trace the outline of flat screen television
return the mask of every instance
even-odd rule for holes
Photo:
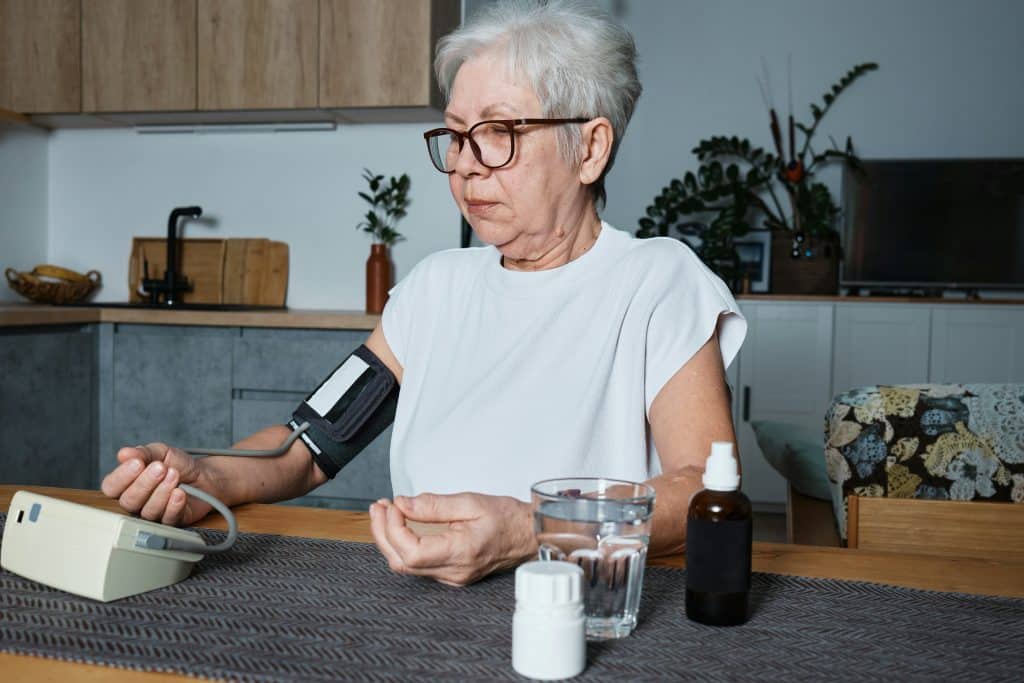
[[[845,169],[843,175],[843,255],[840,279],[843,287],[877,290],[1024,289],[1024,159],[952,160],[863,160],[864,174]]]

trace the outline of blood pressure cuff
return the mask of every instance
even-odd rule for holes
[[[328,477],[332,478],[385,429],[393,422],[396,410],[399,386],[394,375],[365,345],[361,345],[336,368],[297,408],[289,425],[295,432],[303,422],[309,422],[309,427],[300,437],[310,450],[316,463]]]

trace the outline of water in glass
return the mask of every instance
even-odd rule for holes
[[[577,498],[577,499],[540,501],[534,512],[540,560],[563,560],[575,563],[583,569],[587,636],[591,639],[621,638],[629,634],[635,626],[640,600],[650,527],[651,504],[612,500]]]

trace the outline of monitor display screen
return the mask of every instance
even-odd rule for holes
[[[844,252],[841,278],[843,285],[894,288],[1024,288],[1024,159],[1004,160],[960,160],[864,160],[864,174],[845,169],[843,177]]]

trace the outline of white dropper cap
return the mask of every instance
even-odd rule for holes
[[[703,484],[706,489],[721,491],[733,491],[739,489],[740,477],[738,470],[738,463],[734,455],[733,442],[725,442],[717,441],[712,443],[711,453],[706,463],[705,471],[702,478]]]

